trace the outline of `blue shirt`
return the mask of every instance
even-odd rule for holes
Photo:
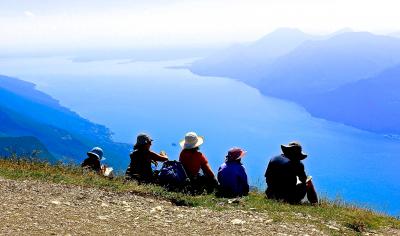
[[[246,172],[244,166],[240,162],[234,161],[230,161],[232,162],[227,162],[221,165],[218,171],[218,180],[220,184],[220,189],[221,193],[227,197],[235,197],[240,196],[247,195],[249,191],[249,186]]]

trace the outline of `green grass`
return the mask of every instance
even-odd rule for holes
[[[392,217],[366,209],[362,209],[345,203],[339,200],[335,201],[329,201],[323,198],[318,206],[314,206],[306,204],[300,205],[292,205],[278,202],[271,200],[265,198],[264,194],[257,192],[251,192],[248,196],[244,197],[237,203],[229,203],[227,199],[214,197],[214,195],[208,194],[193,196],[180,193],[168,192],[159,186],[151,185],[139,185],[135,182],[128,182],[124,181],[123,177],[119,176],[111,180],[90,172],[84,172],[81,168],[74,165],[67,165],[63,164],[53,165],[46,163],[28,160],[12,159],[0,159],[0,176],[10,179],[19,180],[33,180],[97,188],[109,191],[135,193],[133,194],[167,200],[177,205],[181,205],[195,207],[199,206],[221,211],[229,209],[235,209],[248,210],[260,212],[265,212],[276,222],[282,221],[289,222],[310,223],[315,225],[325,232],[332,234],[341,235],[343,232],[330,229],[326,224],[329,222],[335,222],[344,227],[347,233],[356,234],[363,231],[377,230],[378,231],[384,228],[389,228],[400,229],[400,220]]]

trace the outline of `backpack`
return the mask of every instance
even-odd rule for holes
[[[188,185],[190,181],[183,166],[180,162],[176,161],[166,161],[165,163],[164,161],[162,168],[161,168],[158,176],[160,185],[165,187],[169,190],[177,191],[181,191],[185,189]]]

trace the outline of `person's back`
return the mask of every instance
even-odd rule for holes
[[[295,191],[298,176],[305,181],[306,177],[304,173],[304,165],[299,161],[293,161],[288,158],[282,154],[271,159],[269,163],[265,174],[266,180],[268,186],[268,190],[275,198],[282,199],[289,199],[291,194]]]
[[[206,157],[196,148],[192,149],[185,149],[181,151],[179,158],[179,160],[182,164],[185,169],[186,172],[190,178],[196,177],[199,173],[200,170],[203,170],[204,174],[213,177],[214,175],[209,167],[208,161]]]
[[[130,174],[133,178],[142,180],[146,182],[151,182],[153,178],[152,161],[152,154],[150,150],[143,149],[141,150],[136,150],[131,153],[130,156],[131,161],[130,166]]]
[[[243,157],[245,153],[242,149],[237,148],[233,148],[228,152],[225,163],[222,164],[218,171],[218,181],[220,185],[219,191],[219,195],[225,197],[235,197],[247,195],[249,191],[249,188],[247,176],[245,169],[241,162],[241,158]]]

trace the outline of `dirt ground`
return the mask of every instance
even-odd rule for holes
[[[236,210],[216,211],[199,207],[193,208],[173,205],[169,202],[138,196],[128,193],[119,193],[104,191],[98,189],[30,181],[17,181],[0,178],[0,235],[7,235],[327,235],[313,225],[290,224],[282,222],[276,222],[265,213]],[[344,234],[349,231],[333,222],[327,226],[339,235]],[[391,236],[397,232],[390,232]]]

